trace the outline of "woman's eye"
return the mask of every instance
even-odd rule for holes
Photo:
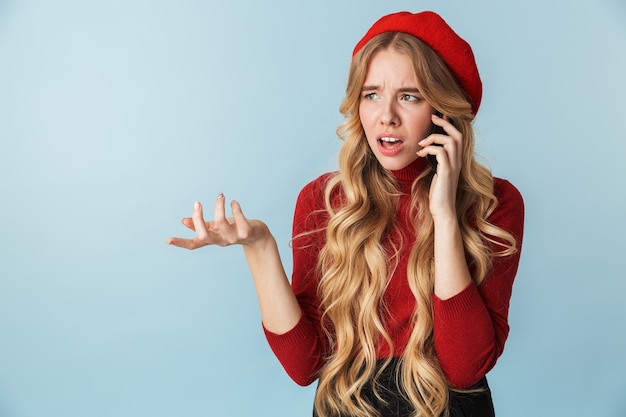
[[[379,97],[378,96],[376,93],[372,92],[373,93],[365,93],[363,96],[364,99],[369,100],[373,100]]]
[[[402,100],[406,101],[415,102],[413,101],[418,101],[421,99],[418,97],[413,95],[407,94],[403,94],[401,98]]]

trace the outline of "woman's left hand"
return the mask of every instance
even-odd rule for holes
[[[433,177],[431,185],[429,198],[430,202],[429,208],[434,219],[441,216],[454,216],[456,219],[456,197],[458,182],[462,164],[463,137],[460,131],[455,128],[447,119],[433,115],[432,120],[434,124],[442,127],[447,134],[432,134],[418,143],[424,148],[417,152],[419,156],[424,157],[428,155],[434,155],[438,161],[436,174]]]

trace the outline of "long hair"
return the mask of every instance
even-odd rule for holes
[[[376,345],[381,339],[394,349],[391,337],[384,328],[382,298],[397,262],[398,248],[386,249],[383,242],[394,226],[399,191],[395,179],[379,164],[367,143],[359,115],[361,91],[371,59],[376,52],[390,48],[407,55],[411,60],[420,92],[435,109],[448,116],[450,121],[463,135],[462,163],[456,201],[456,207],[465,250],[471,263],[472,279],[479,285],[489,271],[493,256],[506,256],[516,251],[515,239],[509,234],[486,221],[497,205],[497,200],[493,192],[493,178],[489,170],[477,163],[474,157],[474,137],[471,123],[474,116],[468,99],[443,61],[433,50],[415,37],[401,33],[384,33],[374,38],[355,55],[350,68],[346,93],[339,109],[346,119],[337,129],[338,136],[344,141],[339,154],[339,170],[326,187],[326,209],[330,216],[326,229],[326,244],[321,250],[318,265],[320,279],[318,288],[322,313],[322,324],[330,343],[329,357],[321,370],[315,401],[316,410],[321,417],[330,417],[345,414],[362,417],[379,416],[378,411],[363,398],[363,387],[371,383],[374,394],[381,398],[374,383],[390,360],[377,367]],[[434,254],[434,226],[428,203],[431,174],[426,170],[413,183],[411,194],[411,211],[416,237],[411,250],[407,272],[410,288],[416,300],[413,322],[414,327],[401,359],[397,378],[403,394],[413,405],[417,416],[439,416],[447,412],[449,386],[436,358],[433,337],[432,295],[434,288],[433,264]],[[341,189],[341,201],[338,207],[333,197]],[[492,250],[494,244],[502,250]]]

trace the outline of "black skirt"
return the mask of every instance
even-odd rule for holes
[[[379,393],[384,399],[382,402],[375,396],[370,387],[364,387],[363,392],[364,398],[377,409],[382,417],[411,417],[414,410],[410,403],[401,394],[394,376],[398,365],[398,361],[395,357],[390,364],[386,367],[378,381]],[[486,378],[483,378],[474,386],[470,389],[480,389],[480,392],[470,393],[461,393],[451,390],[449,393],[449,403],[450,417],[495,417],[495,413],[491,393]],[[319,417],[315,409],[313,411],[313,417]],[[347,415],[333,416],[334,417],[351,417]]]

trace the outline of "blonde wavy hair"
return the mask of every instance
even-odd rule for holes
[[[465,249],[471,261],[473,280],[480,285],[489,270],[494,256],[507,256],[516,251],[516,240],[507,232],[490,224],[487,220],[498,204],[493,191],[493,178],[489,170],[477,163],[474,157],[473,113],[468,99],[443,61],[432,49],[413,36],[402,33],[384,33],[374,38],[354,56],[349,72],[346,95],[339,109],[346,119],[336,132],[344,142],[339,154],[339,171],[329,182],[325,191],[326,209],[330,216],[326,229],[326,245],[321,249],[318,265],[320,277],[318,289],[322,313],[322,324],[330,343],[329,356],[321,371],[315,399],[315,407],[320,417],[347,415],[358,417],[378,416],[379,412],[363,397],[363,389],[369,382],[375,395],[382,399],[374,383],[392,358],[377,367],[376,345],[382,339],[394,350],[391,338],[384,327],[382,298],[397,262],[398,248],[392,248],[396,253],[388,253],[382,243],[394,226],[399,191],[396,181],[378,162],[368,146],[359,115],[361,91],[371,59],[376,52],[390,48],[407,55],[413,64],[417,82],[422,95],[435,109],[448,116],[451,122],[463,135],[463,163],[460,175],[456,201],[458,217]],[[412,214],[416,236],[410,255],[407,272],[410,288],[416,299],[413,330],[400,361],[397,379],[403,394],[415,408],[415,416],[438,416],[447,414],[449,386],[436,358],[433,337],[432,295],[434,290],[433,264],[434,252],[434,224],[427,204],[432,173],[427,170],[414,181],[412,188]],[[343,197],[339,207],[334,207],[332,195],[340,189]],[[492,251],[493,244],[502,250]]]

